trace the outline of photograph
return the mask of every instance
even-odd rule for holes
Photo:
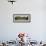
[[[46,0],[0,0],[0,46],[46,46]]]

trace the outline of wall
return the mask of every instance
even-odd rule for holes
[[[31,34],[31,38],[37,40],[38,41],[42,40],[46,40],[46,35],[45,37],[46,33],[46,12],[45,14],[46,10],[46,1],[44,0],[17,0],[16,3],[15,2],[13,6],[10,2],[8,4],[7,0],[0,0],[0,40],[11,40],[12,38],[12,40],[16,38],[19,31],[20,32],[26,32],[30,34]],[[13,14],[15,13],[19,14],[17,13],[30,13],[31,15],[31,23],[13,23]]]

